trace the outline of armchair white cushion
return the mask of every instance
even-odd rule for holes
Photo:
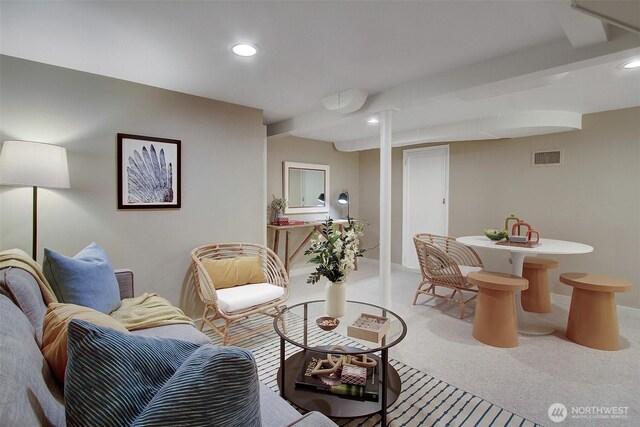
[[[233,312],[243,310],[255,306],[261,305],[270,301],[279,299],[286,293],[284,288],[267,283],[262,283],[258,284],[252,284],[228,288],[217,290],[218,302],[221,308],[226,312]]]

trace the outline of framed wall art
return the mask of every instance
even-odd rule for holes
[[[177,209],[181,207],[180,164],[180,147],[181,141],[170,139],[118,133],[117,138],[118,188],[118,209]]]

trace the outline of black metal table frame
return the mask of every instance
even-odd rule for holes
[[[280,379],[280,395],[285,399],[285,367],[286,363],[285,354],[285,342],[287,341],[291,344],[306,351],[310,350],[329,353],[328,351],[320,349],[316,347],[310,348],[307,343],[308,335],[308,304],[314,303],[325,302],[322,300],[314,300],[297,304],[287,308],[276,316],[273,322],[274,328],[280,337],[280,367],[279,371]],[[389,364],[388,357],[388,349],[401,341],[406,336],[407,326],[403,319],[394,312],[383,307],[368,303],[356,301],[346,301],[369,306],[382,310],[384,316],[390,313],[402,323],[402,334],[394,341],[390,345],[386,345],[386,336],[382,338],[381,346],[368,350],[362,350],[368,353],[381,352],[381,383],[382,389],[380,414],[382,427],[387,425],[387,398],[388,368]],[[303,344],[294,341],[281,332],[278,326],[279,319],[290,309],[300,305],[304,305],[304,333]],[[354,350],[346,352],[332,349],[331,354],[355,354]]]

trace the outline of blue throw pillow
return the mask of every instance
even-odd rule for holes
[[[81,320],[72,320],[69,325],[68,360],[65,382],[65,407],[68,426],[177,426],[260,426],[259,386],[255,361],[250,351],[234,347],[201,346],[185,341],[137,336],[90,324]]]
[[[94,242],[82,250],[72,258],[67,257],[49,249],[45,248],[45,254],[43,264],[43,272],[59,301],[89,307],[101,312],[108,314],[119,307],[121,302],[120,297],[119,286],[114,272],[106,253],[99,245]]]

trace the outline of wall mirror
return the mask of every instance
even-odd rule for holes
[[[328,200],[330,200],[329,192],[330,166],[324,165],[284,161],[283,164],[283,193],[289,204],[285,209],[285,214],[306,213],[314,213],[329,212]]]

